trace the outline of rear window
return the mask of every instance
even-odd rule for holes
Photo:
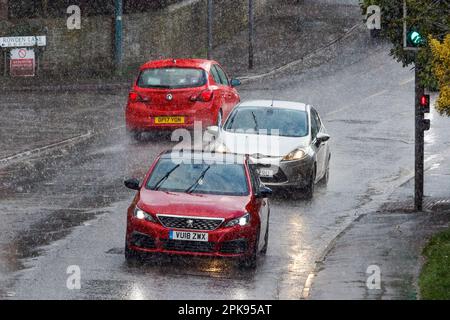
[[[146,185],[146,189],[170,192],[182,192],[202,194],[224,195],[235,196],[244,196],[249,194],[249,190],[244,166],[242,164],[218,163],[196,163],[189,161],[185,161],[181,163],[175,163],[174,160],[161,158],[155,167]]]
[[[165,88],[169,89],[184,88],[200,87],[206,84],[207,80],[206,72],[202,69],[186,68],[176,68],[173,67],[169,68],[161,68],[147,69],[141,72],[137,83],[140,88]]]

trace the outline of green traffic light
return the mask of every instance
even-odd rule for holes
[[[420,45],[424,43],[424,40],[422,36],[419,32],[415,31],[413,31],[409,33],[409,40],[411,43],[412,44],[416,46]]]

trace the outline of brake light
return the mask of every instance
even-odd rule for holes
[[[193,101],[209,102],[212,100],[214,93],[214,91],[210,90],[205,90],[200,93],[201,94],[191,96],[190,100]]]
[[[136,92],[130,92],[129,95],[129,101],[132,102],[138,102],[140,99],[139,93],[138,95]]]
[[[148,98],[144,98],[137,93],[133,91],[132,90],[129,94],[129,101],[132,102],[148,102],[151,100]]]
[[[201,91],[200,97],[199,97],[201,101],[206,102],[208,102],[212,100],[214,92],[211,90],[206,90],[202,92]]]

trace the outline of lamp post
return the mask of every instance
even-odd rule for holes
[[[249,4],[248,11],[248,18],[249,38],[249,44],[248,49],[249,59],[248,64],[249,62],[249,69],[253,69],[254,65],[254,1],[252,0],[248,0],[248,6]]]
[[[122,21],[123,15],[123,0],[115,0],[115,36],[114,55],[114,59],[116,71],[120,71],[122,65],[123,53],[123,25]]]
[[[213,0],[207,0],[207,58],[209,61],[212,57],[213,39]]]

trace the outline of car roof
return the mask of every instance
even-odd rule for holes
[[[210,163],[210,162],[214,163],[216,162],[220,164],[229,163],[240,164],[244,164],[246,160],[246,156],[238,154],[230,153],[225,154],[206,151],[196,150],[190,150],[176,151],[169,150],[161,154],[161,159],[172,159],[176,161],[194,161],[198,160],[204,162]]]
[[[218,64],[217,62],[212,60],[198,59],[165,59],[163,60],[156,60],[150,61],[146,63],[141,66],[141,70],[153,68],[176,67],[186,68],[189,67],[196,68],[200,68],[205,70],[209,70],[212,64]]]
[[[255,107],[271,107],[281,109],[292,109],[304,111],[307,111],[307,104],[299,102],[288,101],[276,100],[248,100],[250,101],[245,101],[239,104],[238,108]]]

